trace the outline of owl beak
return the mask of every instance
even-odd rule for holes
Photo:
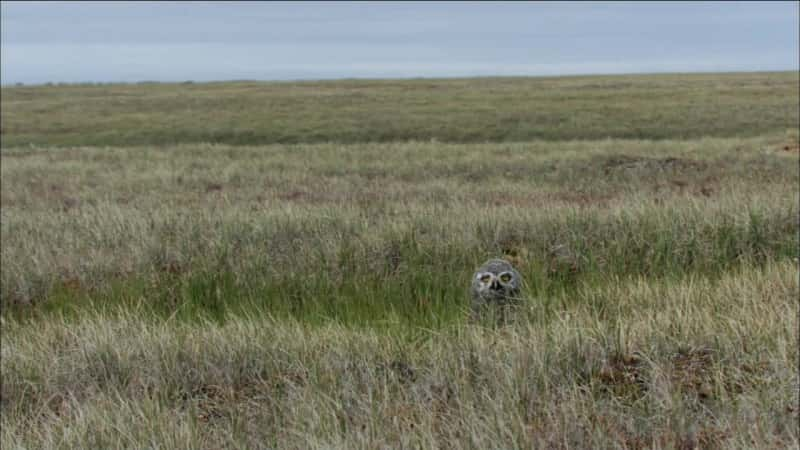
[[[490,286],[490,289],[496,291],[501,290],[501,286],[499,282],[500,281],[494,280]]]

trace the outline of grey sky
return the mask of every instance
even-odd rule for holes
[[[542,75],[600,73],[783,70],[800,70],[799,2],[537,3],[276,3],[12,2],[2,1],[0,74],[3,84],[23,83],[106,81],[112,82],[253,79],[299,79],[365,77],[437,77],[487,75]]]

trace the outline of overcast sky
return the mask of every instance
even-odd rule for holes
[[[188,80],[370,78],[665,72],[800,70],[799,2],[782,2],[548,3],[343,3],[83,2],[1,2],[1,83],[179,81]]]

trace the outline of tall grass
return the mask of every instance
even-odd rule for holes
[[[121,309],[116,312],[46,320],[35,327],[10,319],[4,321],[2,356],[2,424],[0,438],[3,448],[103,447],[132,448],[151,445],[175,448],[373,448],[377,447],[578,448],[791,448],[798,444],[797,310],[799,290],[796,263],[784,262],[757,267],[744,265],[715,280],[695,275],[673,283],[640,277],[601,288],[585,288],[552,297],[558,306],[533,301],[516,326],[498,330],[454,324],[439,331],[408,332],[356,330],[336,324],[311,328],[299,322],[252,316],[224,323],[192,324],[150,319],[137,310]]]
[[[790,448],[798,446],[798,258],[800,254],[800,183],[797,73],[562,78],[115,86],[3,87],[0,168],[0,447],[20,448]],[[524,301],[508,327],[467,319],[468,285],[473,270],[491,256],[508,258],[525,277]]]
[[[29,311],[31,302],[59,309],[79,303],[132,304],[193,318],[200,311],[221,319],[228,310],[256,309],[281,314],[365,324],[389,320],[444,323],[459,317],[472,269],[491,256],[509,257],[525,275],[531,296],[550,295],[580,283],[603,284],[630,276],[673,277],[696,273],[719,274],[744,262],[757,264],[798,257],[798,193],[790,187],[800,179],[790,156],[772,144],[777,137],[748,140],[707,140],[700,143],[605,141],[564,145],[561,154],[549,144],[471,146],[422,144],[352,147],[315,146],[248,148],[217,147],[119,150],[85,149],[10,152],[3,159],[2,257],[0,301],[5,310]],[[482,171],[477,162],[488,155],[510,163],[507,168],[495,165]],[[469,182],[452,165],[461,162],[476,171]],[[336,173],[335,155],[353,162]],[[375,177],[386,183],[379,191]]]

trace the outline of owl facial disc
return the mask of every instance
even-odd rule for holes
[[[491,284],[494,280],[495,278],[494,274],[487,272],[483,272],[485,273],[480,273],[477,275],[477,279],[479,280],[482,285],[487,285]]]

